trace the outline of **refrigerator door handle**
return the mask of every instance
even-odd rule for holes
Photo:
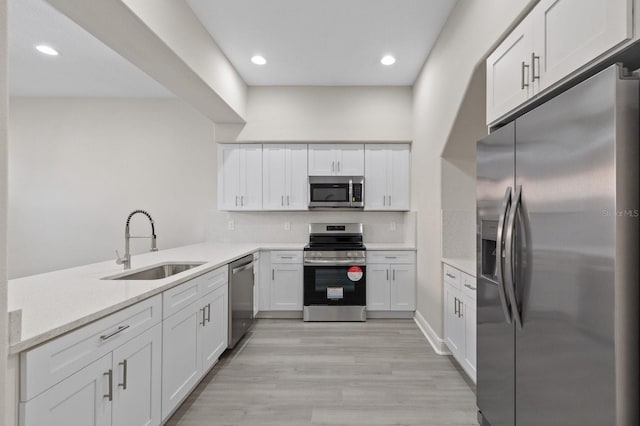
[[[522,329],[522,321],[520,309],[516,296],[514,273],[513,268],[514,264],[513,260],[514,252],[513,247],[515,228],[515,223],[517,215],[521,202],[522,187],[518,185],[512,205],[507,224],[505,256],[505,268],[506,272],[505,277],[505,287],[506,287],[512,309],[513,320],[520,329]]]
[[[496,257],[497,275],[497,284],[500,301],[506,323],[511,325],[512,319],[505,290],[504,275],[502,258],[503,254],[503,242],[505,219],[511,203],[511,196],[512,188],[507,186],[503,200],[497,231]]]

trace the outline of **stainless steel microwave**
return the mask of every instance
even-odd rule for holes
[[[364,206],[364,177],[360,176],[309,176],[309,202],[308,204],[309,208],[345,208],[362,209]]]

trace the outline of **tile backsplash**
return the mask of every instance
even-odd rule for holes
[[[296,212],[244,212],[210,211],[208,215],[208,224],[207,237],[208,241],[221,242],[308,242],[308,223],[323,222],[350,222],[363,223],[365,243],[404,243],[415,244],[416,226],[416,212],[371,212],[357,211],[353,212],[345,211],[334,212],[322,211]]]

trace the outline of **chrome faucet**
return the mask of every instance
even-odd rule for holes
[[[118,251],[116,249],[116,257],[117,255],[116,264],[123,264],[125,270],[131,268],[130,239],[133,238],[151,238],[151,247],[150,251],[153,252],[158,251],[156,243],[156,238],[154,222],[150,214],[144,210],[135,210],[130,213],[126,220],[125,233],[125,253],[123,258],[120,258]],[[130,236],[130,221],[133,216],[139,213],[145,215],[149,219],[151,226],[151,236]]]

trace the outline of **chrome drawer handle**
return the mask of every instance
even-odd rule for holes
[[[476,289],[477,288],[470,286],[472,285],[464,284],[465,287],[470,289],[471,290],[475,291]]]
[[[446,276],[450,278],[456,278],[456,276],[449,273],[446,273]]]
[[[108,376],[109,383],[108,384],[108,393],[103,395],[103,398],[108,398],[109,402],[113,400],[113,370],[109,368],[108,372],[103,373],[104,376]]]
[[[124,359],[123,362],[120,362],[119,365],[123,366],[123,380],[121,384],[118,384],[118,387],[122,387],[124,391],[125,390],[127,389],[127,368],[128,364],[126,359]]]
[[[125,326],[119,326],[118,329],[113,332],[109,334],[103,335],[100,336],[100,339],[104,341],[109,339],[114,336],[127,329],[131,326],[127,325]]]

